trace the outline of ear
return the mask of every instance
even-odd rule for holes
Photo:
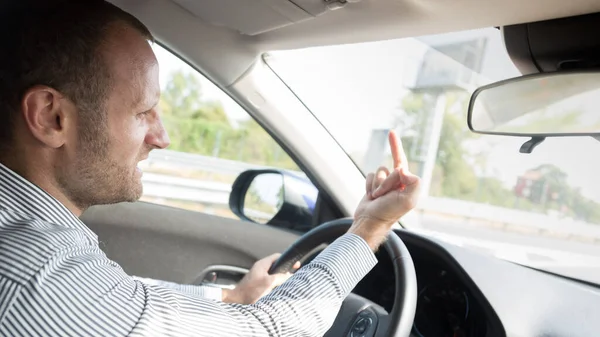
[[[64,145],[67,139],[68,129],[72,126],[74,104],[55,89],[45,86],[35,86],[26,91],[21,102],[22,114],[26,124],[33,137],[47,146],[53,148],[58,148]]]

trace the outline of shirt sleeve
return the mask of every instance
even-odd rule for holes
[[[373,253],[363,239],[353,234],[345,234],[332,243],[310,263],[304,266],[282,285],[252,305],[229,304],[207,299],[197,295],[157,285],[150,285],[130,277],[114,262],[108,259],[98,247],[68,247],[54,254],[35,277],[21,291],[7,314],[5,327],[8,333],[19,331],[25,327],[35,335],[66,336],[126,336],[322,336],[332,324],[344,299],[360,280],[370,271],[377,261]]]
[[[206,285],[192,285],[180,284],[166,281],[147,278],[140,277],[136,276],[131,276],[135,280],[140,281],[150,286],[154,285],[157,286],[161,286],[179,291],[180,292],[186,293],[218,301],[222,301],[223,292],[222,288],[214,286]]]

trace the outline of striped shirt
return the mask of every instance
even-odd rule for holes
[[[63,205],[41,189],[0,164],[0,336],[286,336],[322,336],[331,325],[338,312],[343,300],[359,281],[378,261],[364,240],[354,234],[345,234],[330,245],[310,263],[301,268],[285,283],[252,305],[229,304],[218,301],[220,294],[203,287],[179,285],[166,286],[153,284],[126,274],[118,264],[106,257],[99,247],[97,236]]]

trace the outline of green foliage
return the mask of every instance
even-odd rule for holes
[[[193,118],[193,114],[200,110],[203,104],[201,85],[199,77],[192,73],[186,73],[180,70],[174,72],[170,75],[168,83],[162,92],[161,99],[165,103],[162,107],[163,114],[167,116],[174,115],[183,118]]]
[[[573,188],[568,185],[567,180],[567,174],[554,165],[543,165],[533,169],[533,171],[542,172],[539,181],[545,185],[547,193],[543,199],[542,208],[545,210],[554,210],[562,212],[571,217],[591,223],[600,223],[600,204],[583,196],[578,188]]]
[[[461,93],[447,93],[446,109],[441,132],[436,162],[431,185],[430,195],[464,200],[529,211],[546,212],[553,210],[574,218],[592,223],[600,223],[600,204],[588,199],[581,195],[580,191],[569,186],[566,173],[552,165],[543,165],[531,170],[541,172],[541,180],[547,184],[546,194],[541,202],[536,203],[526,198],[517,196],[513,190],[508,188],[497,178],[486,176],[478,177],[473,167],[473,162],[485,167],[485,155],[477,157],[465,150],[465,143],[478,136],[465,128],[468,95]],[[408,150],[408,160],[413,163],[419,159],[414,157],[415,153],[410,150],[423,141],[421,137],[429,121],[426,120],[427,112],[434,108],[432,98],[422,94],[410,93],[403,98],[401,108],[402,112],[397,119],[404,147]],[[544,114],[538,119],[532,122],[545,131],[565,123],[572,123],[577,113],[562,114],[562,118],[553,120]]]
[[[576,194],[572,202],[571,215],[574,215],[576,218],[592,223],[600,224],[600,205],[597,203],[585,198],[580,194]]]
[[[299,170],[294,162],[256,121],[251,118],[241,122],[236,128],[231,124],[221,103],[216,101],[208,101],[203,98],[201,82],[198,75],[181,71],[173,72],[161,96],[160,108],[163,114],[163,121],[171,140],[170,150],[178,151],[222,158],[260,165],[272,166],[280,168]]]
[[[251,185],[246,194],[244,202],[244,210],[249,210],[261,212],[265,213],[269,215],[274,216],[277,212],[279,210],[278,205],[272,205],[264,201],[260,194],[255,185]],[[264,218],[260,220],[265,220]]]
[[[466,96],[458,93],[448,93],[446,99],[446,109],[440,137],[437,156],[430,193],[435,196],[451,197],[461,199],[466,199],[475,193],[477,186],[477,181],[474,171],[466,159],[467,153],[463,146],[464,141],[475,136],[471,133],[464,130]],[[407,149],[409,162],[419,161],[417,149],[424,140],[421,136],[426,133],[426,128],[429,123],[427,112],[435,108],[435,97],[423,94],[411,94],[405,96],[402,101],[401,108],[403,113],[398,116],[397,122],[400,126],[400,135],[409,135],[402,137],[403,146]]]
[[[464,131],[465,116],[461,112],[465,110],[451,111],[447,108],[445,114],[441,132],[436,164],[441,167],[442,177],[441,183],[442,187],[442,192],[444,196],[456,198],[463,198],[474,193],[477,187],[477,180],[474,172],[471,166],[466,160],[467,154],[463,146],[463,141],[473,136],[472,134]],[[449,95],[446,106],[451,108],[461,97],[455,95]]]

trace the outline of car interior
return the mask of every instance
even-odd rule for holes
[[[264,66],[263,55],[269,51],[296,49],[412,37],[488,27],[501,30],[505,46],[512,60],[523,75],[592,69],[600,64],[600,2],[593,0],[560,1],[556,0],[503,1],[317,0],[111,0],[115,4],[134,15],[149,27],[159,44],[200,72],[243,107],[277,142],[306,174],[307,178],[319,189],[313,213],[304,213],[293,197],[286,197],[279,220],[266,225],[252,220],[241,208],[251,180],[261,172],[249,170],[238,178],[229,198],[230,209],[241,218],[234,219],[142,201],[131,203],[91,207],[81,218],[99,237],[102,249],[131,275],[186,284],[210,283],[225,287],[233,286],[258,259],[276,252],[285,252],[278,266],[282,270],[296,257],[305,264],[347,227],[364,185],[364,176],[357,170],[336,170],[338,166],[353,166],[352,162],[323,129],[309,129],[282,121],[251,77],[253,71]],[[376,253],[380,263],[362,280],[344,304],[328,336],[492,336],[598,336],[600,329],[600,288],[595,284],[548,273],[480,254],[402,227],[402,219],[393,234],[397,236]],[[332,149],[329,159],[313,153],[311,141]],[[356,325],[362,316],[386,322],[365,328]],[[309,226],[295,227],[293,223],[307,220]]]

